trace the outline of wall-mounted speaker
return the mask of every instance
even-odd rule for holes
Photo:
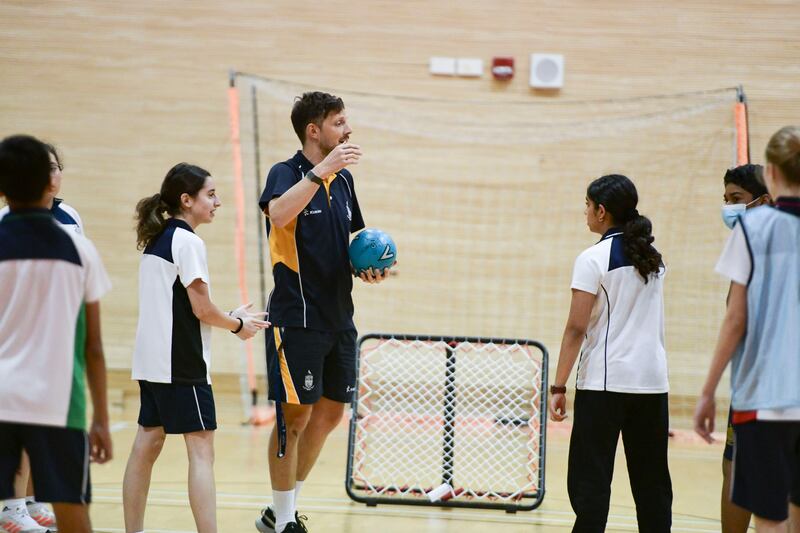
[[[531,56],[530,86],[534,88],[545,89],[557,89],[563,87],[564,77],[564,56],[560,54],[542,54],[538,53]]]

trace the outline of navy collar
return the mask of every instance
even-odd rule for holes
[[[774,205],[778,210],[783,211],[796,216],[800,216],[800,197],[794,197],[782,196],[775,199]]]
[[[37,218],[42,217],[52,218],[52,214],[51,211],[45,208],[17,208],[19,209],[10,210],[7,216],[2,219],[4,221],[9,220],[13,220],[18,218],[37,217]]]
[[[613,227],[611,228],[610,228],[606,231],[598,242],[602,242],[602,241],[617,235],[619,235],[623,233],[623,229],[620,227]]]
[[[166,220],[165,227],[179,227],[191,232],[194,233],[193,229],[191,227],[188,223],[183,220],[171,217]]]
[[[302,152],[302,150],[298,150],[293,159],[303,173],[310,171],[314,166],[305,156]]]
[[[59,208],[59,206],[63,201],[62,199],[58,198],[54,198],[53,204],[51,208],[51,211],[54,212]]]

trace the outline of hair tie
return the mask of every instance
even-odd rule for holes
[[[634,220],[640,216],[638,210],[634,208],[628,211],[628,213],[627,220],[630,221]]]

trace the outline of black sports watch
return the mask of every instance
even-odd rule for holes
[[[309,180],[318,185],[322,185],[323,181],[320,177],[315,174],[310,169],[304,176],[304,178]]]

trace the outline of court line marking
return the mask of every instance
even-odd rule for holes
[[[574,521],[571,512],[539,509],[536,514],[527,516],[513,515],[500,511],[485,511],[465,512],[464,510],[426,511],[407,509],[400,510],[395,508],[389,509],[383,504],[380,511],[363,507],[320,505],[303,505],[303,511],[312,511],[331,514],[411,518],[439,519],[445,521],[461,520],[508,524],[547,525],[571,525]],[[693,524],[704,525],[714,522],[710,520],[681,519],[673,517],[673,531],[701,532],[718,530],[718,528],[708,530],[690,526]],[[609,515],[615,522],[609,522],[606,526],[637,530],[636,516],[626,515]],[[189,499],[149,498],[148,503],[152,505],[185,508]],[[217,501],[217,508],[229,509],[258,510],[249,502],[223,502]],[[95,503],[106,503],[121,504],[121,497],[104,497],[93,497]],[[562,514],[563,518],[546,516]]]
[[[189,530],[177,530],[159,529],[147,528],[146,531],[150,533],[196,533],[196,530],[187,531]],[[115,528],[93,527],[93,531],[96,533],[124,533],[127,531],[123,528]]]
[[[408,518],[439,519],[444,521],[461,520],[476,522],[526,525],[558,525],[571,526],[574,522],[572,517],[567,518],[529,517],[513,519],[502,515],[495,516],[483,515],[461,512],[429,512],[412,510],[381,512],[365,509],[344,509],[340,507],[324,506],[304,506],[304,510],[333,514]],[[607,527],[615,527],[627,530],[639,530],[634,517],[626,517],[634,521],[630,523],[608,522]],[[161,500],[155,505],[186,508],[186,500]],[[702,529],[691,527],[675,527],[674,523],[672,531],[699,532],[716,532],[718,529]],[[252,509],[251,505],[231,503],[223,504],[218,504],[218,508],[231,509]],[[113,500],[109,503],[120,503],[117,499],[102,498],[100,501]]]
[[[217,498],[230,498],[236,500],[251,500],[261,506],[272,504],[271,496],[260,494],[248,494],[232,492],[217,492]],[[353,501],[348,498],[339,498],[303,496],[303,501],[326,503],[342,505],[347,505],[347,509],[368,509],[365,505]],[[493,510],[477,509],[471,510],[451,508],[445,510],[432,510],[427,512],[437,512],[446,513],[446,516],[453,516],[454,512],[469,513],[469,516],[491,516],[496,513],[505,511],[501,509]],[[678,521],[686,523],[705,524],[718,523],[718,517],[701,517],[692,515],[684,516],[679,513],[673,513],[673,522]],[[165,489],[151,489],[149,493],[170,496],[177,496],[184,497],[188,502],[188,494],[187,490]],[[549,514],[575,516],[572,511],[540,508],[532,512],[538,514]],[[93,487],[94,494],[105,493],[110,494],[121,493],[121,487]],[[608,517],[612,519],[625,520],[636,520],[635,515],[609,513]],[[390,508],[397,509],[398,516],[402,516],[406,513],[399,508],[410,509],[410,506],[396,506],[389,504],[380,504],[382,509]],[[528,511],[518,511],[518,515],[510,514],[509,517],[518,516],[524,519]],[[173,501],[168,498],[163,501]],[[320,509],[328,507],[321,506]]]

